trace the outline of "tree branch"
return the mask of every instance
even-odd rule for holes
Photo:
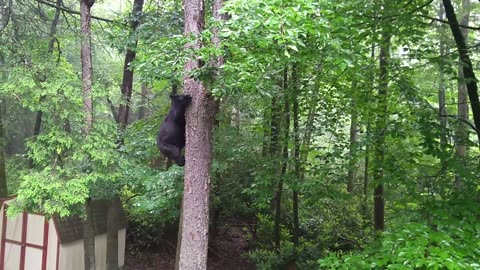
[[[433,21],[442,22],[440,23],[450,24],[447,20],[443,20],[438,18],[431,17],[426,15],[417,15],[423,18],[429,19]],[[469,26],[458,24],[456,24],[458,27],[467,29],[476,30],[480,30],[480,27],[475,27]]]
[[[63,11],[71,14],[80,15],[80,12],[75,10],[70,9],[63,6],[60,7],[53,3],[47,0],[34,0],[37,2],[51,7],[59,9]],[[92,14],[91,18],[100,21],[111,23],[121,24],[120,22],[112,20],[105,18],[94,16]]]
[[[453,118],[468,125],[470,127],[478,134],[480,133],[479,129],[478,131],[477,129],[474,125],[474,124],[467,120],[459,117],[455,115],[448,115],[440,114],[441,117],[446,117]]]
[[[107,99],[107,103],[108,103],[112,113],[112,115],[116,123],[119,123],[119,117],[116,111],[117,111],[114,104],[113,103],[108,97]]]

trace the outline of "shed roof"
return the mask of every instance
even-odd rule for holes
[[[58,232],[59,239],[61,243],[66,243],[78,240],[83,239],[83,220],[77,215],[64,218],[60,218],[58,215],[53,217],[55,224],[55,226]],[[107,230],[107,218],[108,208],[111,202],[107,200],[92,200],[91,204],[95,235],[105,234]],[[123,207],[118,214],[117,230],[121,229],[126,228],[127,224],[127,219]]]

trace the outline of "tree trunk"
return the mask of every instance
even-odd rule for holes
[[[4,100],[0,99],[0,198],[6,198],[8,195],[7,183],[6,174],[6,165],[5,167],[6,161],[5,154],[6,140],[4,131],[3,116],[3,101]]]
[[[301,172],[300,161],[300,148],[299,125],[299,119],[298,86],[297,67],[295,64],[292,69],[292,75],[293,109],[293,118],[294,152],[294,168],[295,178],[292,189],[293,189],[292,199],[293,217],[293,242],[295,247],[298,247],[299,239],[299,220],[298,209],[299,205],[298,192],[300,176]]]
[[[460,63],[458,67],[458,76],[457,117],[461,120],[467,122],[469,117],[468,102],[467,95],[468,97],[468,92],[466,82],[466,78],[463,71],[463,65],[460,58]],[[455,147],[457,156],[460,158],[460,161],[463,165],[465,160],[467,156],[467,147],[468,139],[469,135],[467,126],[464,122],[460,121],[458,125],[455,133],[456,139],[456,143]],[[462,0],[462,7],[461,24],[467,26],[468,26],[469,22],[470,12],[470,0]],[[455,179],[455,186],[459,191],[463,185],[463,182],[460,175],[457,172]],[[463,38],[466,45],[468,42],[468,28],[462,28],[461,30]]]
[[[268,156],[269,150],[270,132],[271,134],[270,125],[270,121],[269,121],[271,116],[269,113],[269,109],[267,105],[268,104],[265,104],[263,114],[263,133],[262,152],[262,157],[267,158]],[[270,113],[272,111],[271,107],[270,109]],[[273,102],[274,101],[270,102],[273,103]]]
[[[85,115],[84,121],[84,125],[82,130],[85,135],[90,133],[93,125],[93,104],[92,95],[93,73],[92,63],[91,42],[91,7],[94,3],[94,0],[80,0],[81,24],[82,37],[81,38],[81,51],[82,71],[83,93],[83,110]]]
[[[5,29],[9,22],[11,17],[11,13],[13,1],[12,0],[8,0],[8,3],[4,3],[4,1],[1,2],[0,9],[0,32],[1,32]]]
[[[128,122],[132,92],[134,71],[131,64],[135,58],[136,54],[136,49],[138,41],[137,38],[133,38],[132,44],[127,44],[127,50],[124,63],[123,73],[123,77],[121,89],[122,95],[122,102],[119,107],[118,117],[119,119],[121,129],[124,130]],[[130,37],[135,36],[135,32],[140,22],[139,17],[143,11],[144,0],[134,0],[131,16],[130,23]]]
[[[356,108],[356,104],[354,96],[352,96],[351,105],[351,115],[350,138],[350,150],[349,148],[350,154],[349,159],[347,179],[348,179],[347,186],[347,192],[353,195],[355,183],[357,168],[357,159],[358,137],[358,112]],[[356,87],[356,83],[352,81],[352,90],[354,91]]]
[[[117,226],[118,220],[118,213],[120,212],[122,204],[118,194],[115,194],[109,206],[107,214],[107,243],[106,260],[107,270],[118,270],[118,230]],[[137,40],[136,38],[131,46],[127,46],[127,50],[124,63],[122,86],[121,91],[124,102],[119,107],[117,120],[121,130],[125,130],[128,124],[131,97],[132,93],[133,79],[134,74],[133,70],[130,66],[135,57],[136,53],[135,51],[137,44]],[[143,8],[144,0],[135,0],[132,9],[130,25],[130,35],[134,35],[136,29],[139,24],[139,16],[141,15]],[[119,144],[123,144],[123,136],[120,136]]]
[[[148,105],[148,101],[147,96],[149,92],[149,89],[147,85],[146,84],[142,84],[141,87],[141,103],[138,112],[138,120],[143,119],[147,117],[148,109],[147,111]]]
[[[84,125],[82,128],[82,132],[85,138],[89,134],[93,126],[93,104],[92,95],[93,73],[91,47],[91,8],[94,3],[94,0],[80,0],[81,24],[81,30],[82,34],[81,41],[82,80],[83,84],[83,101],[84,121]],[[86,270],[95,270],[95,236],[91,205],[91,199],[88,199],[85,205],[86,211],[86,220],[84,220],[83,228],[84,246],[84,265]]]
[[[371,118],[370,109],[368,109],[366,117],[367,122],[366,133],[366,140],[364,166],[363,189],[363,211],[364,221],[368,222],[370,220],[369,216],[368,197],[368,191],[369,179],[370,162],[371,128]],[[373,62],[375,58],[375,44],[371,44],[371,58]],[[372,90],[374,89],[374,81],[375,77],[373,71],[370,76],[370,81],[372,82],[371,87]],[[373,91],[369,91],[371,95]]]
[[[390,36],[383,29],[382,40],[380,46],[380,60],[379,69],[380,67],[378,97],[377,116],[375,129],[376,129],[375,135],[376,137],[374,146],[375,148],[374,176],[375,187],[374,192],[374,229],[378,231],[385,229],[384,220],[385,211],[384,192],[384,175],[385,143],[385,134],[387,126],[387,100],[388,76],[388,70],[390,43]]]
[[[96,267],[95,262],[96,258],[95,257],[95,234],[93,216],[92,209],[91,200],[92,199],[88,198],[85,204],[86,214],[86,218],[83,222],[83,228],[84,250],[84,262],[85,270],[95,270]]]
[[[107,237],[106,242],[107,240],[106,253],[106,270],[118,270],[118,231],[119,213],[121,209],[122,203],[119,196],[114,196],[110,203],[107,214]]]
[[[0,198],[4,198],[8,196],[7,182],[6,173],[6,158],[5,154],[6,144],[6,140],[4,130],[4,124],[3,120],[4,112],[4,100],[0,97]],[[12,3],[12,0],[8,0],[8,5],[0,5],[0,36],[6,27],[10,19]],[[0,51],[0,66],[3,65],[3,55]],[[4,79],[3,71],[0,75],[0,79]]]
[[[60,15],[60,11],[62,11],[58,8],[63,5],[63,0],[57,0],[56,4],[57,8],[55,11],[55,14],[51,24],[49,36],[50,40],[48,50],[48,54],[52,54],[54,49],[55,37],[55,35],[57,31],[57,26],[59,21]],[[34,126],[33,135],[35,139],[40,133],[43,113],[40,109],[36,113],[36,118]],[[33,168],[34,165],[33,160],[30,156],[29,158],[29,168]],[[39,102],[40,104],[47,98],[45,97],[47,96],[43,95],[39,98]],[[46,78],[39,80],[45,82]],[[41,84],[37,84],[40,86],[41,88]]]
[[[462,68],[464,77],[466,81],[467,89],[474,120],[477,136],[480,144],[480,105],[478,93],[478,87],[476,81],[475,72],[474,74],[472,63],[469,56],[469,51],[467,47],[465,39],[460,29],[458,21],[456,17],[454,8],[450,0],[442,0],[444,5],[446,14],[449,24],[451,30],[455,40],[462,64]]]
[[[442,60],[440,64],[439,73],[439,92],[438,96],[439,102],[439,117],[441,132],[440,139],[440,143],[442,154],[445,153],[447,144],[447,117],[445,93],[446,89],[445,84],[445,68]],[[442,24],[438,27],[439,37],[439,46],[440,56],[442,59],[445,57],[446,49],[446,44],[444,39],[445,29],[444,25]],[[444,20],[445,14],[443,4],[440,3],[438,16],[440,20]],[[442,157],[442,166],[445,162],[445,159]]]
[[[212,145],[215,110],[217,106],[215,101],[202,82],[189,76],[190,71],[200,67],[199,61],[195,59],[189,59],[185,65],[184,92],[192,97],[192,102],[186,113],[186,157],[183,202],[182,206],[181,237],[179,263],[179,269],[206,269],[208,248],[209,203],[210,181],[210,173],[212,157]],[[204,16],[205,8],[203,0],[184,0],[185,36],[198,36],[204,27]],[[202,46],[198,38],[193,44],[187,44],[187,48],[198,48]]]
[[[287,68],[285,68],[283,74],[283,79],[282,88],[284,95],[284,121],[285,125],[284,132],[284,143],[282,152],[283,154],[282,162],[281,173],[278,179],[277,188],[275,196],[275,208],[274,231],[274,240],[277,250],[280,250],[281,234],[281,202],[283,187],[283,183],[288,163],[288,149],[289,135],[290,117],[290,113],[289,96],[287,92]]]

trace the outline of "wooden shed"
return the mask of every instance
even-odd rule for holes
[[[43,215],[24,212],[13,218],[6,217],[6,210],[15,197],[0,199],[0,208],[2,215],[0,219],[0,230],[1,234],[0,243],[0,270],[84,270],[83,229],[80,217],[59,218],[55,217],[48,221]],[[106,269],[106,221],[108,206],[108,201],[92,200],[95,235],[96,270]],[[124,262],[126,231],[126,218],[123,209],[119,215],[120,221],[117,225],[118,235],[118,251],[119,267],[123,267]]]

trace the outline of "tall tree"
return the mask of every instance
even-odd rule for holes
[[[299,217],[298,210],[299,204],[298,191],[299,181],[301,176],[300,149],[299,119],[298,82],[298,75],[297,70],[298,66],[294,65],[292,68],[292,82],[293,104],[293,129],[294,151],[294,172],[295,176],[294,178],[292,198],[293,218],[293,242],[295,246],[298,246],[299,240]]]
[[[0,98],[0,198],[4,198],[8,196],[7,182],[6,173],[6,167],[5,165],[6,161],[5,152],[6,140],[4,131],[3,108],[3,99]]]
[[[467,154],[468,130],[466,123],[468,121],[469,115],[468,104],[468,97],[467,82],[468,78],[465,77],[463,69],[463,64],[460,58],[460,63],[458,67],[458,82],[457,105],[457,116],[460,122],[456,129],[456,146],[455,144],[456,153],[463,164]],[[470,14],[470,0],[462,0],[461,19],[460,23],[464,26],[468,26],[469,22]],[[468,44],[468,28],[462,28],[461,32],[466,45]],[[455,186],[459,189],[462,185],[462,181],[460,176],[457,172],[455,182],[456,180]]]
[[[438,98],[439,100],[439,113],[440,117],[439,118],[441,130],[440,144],[443,152],[445,150],[447,142],[447,112],[445,95],[446,95],[445,69],[445,65],[443,61],[440,63],[439,74]],[[444,36],[445,32],[445,28],[444,24],[440,24],[438,28],[439,36],[439,47],[440,55],[442,59],[446,54],[446,45]],[[440,3],[439,6],[438,18],[443,21],[445,16],[444,8],[442,3]]]
[[[217,106],[213,97],[200,80],[193,78],[189,75],[191,71],[200,67],[201,61],[197,59],[191,58],[185,63],[184,92],[192,97],[192,102],[186,113],[186,158],[182,210],[180,251],[179,260],[179,269],[206,269],[208,244],[210,174],[212,155],[212,145],[214,121],[214,117]],[[198,37],[204,27],[205,4],[203,0],[184,0],[184,6],[185,26],[184,31],[185,35],[197,37],[195,41],[186,45],[186,49],[200,48],[202,45]]]
[[[5,153],[6,141],[4,129],[4,103],[3,105],[4,100],[0,96],[0,199],[8,196],[7,182],[6,173],[6,165],[5,167],[6,160]],[[12,0],[9,0],[8,3],[4,3],[4,1],[0,1],[0,38],[3,33],[3,31],[6,27],[10,19],[12,3]],[[3,55],[0,54],[0,66],[4,65],[3,64]],[[3,69],[0,74],[0,78],[3,79]]]
[[[63,4],[63,0],[57,0],[55,13],[50,27],[50,31],[49,36],[50,40],[48,48],[48,52],[49,54],[53,53],[54,49],[55,39],[55,35],[57,31],[57,27],[60,19],[60,8]],[[39,109],[36,113],[36,115],[33,133],[34,138],[40,134],[40,132],[42,123],[43,111]],[[45,74],[40,74],[43,77],[37,78],[38,82],[38,86],[42,88],[41,83],[46,80]],[[30,156],[29,161],[29,168],[33,168],[34,165],[33,160]],[[39,99],[39,103],[41,103],[46,99],[46,95],[42,95]]]
[[[124,62],[123,73],[123,78],[121,88],[121,92],[123,101],[120,105],[116,119],[118,122],[121,132],[125,130],[128,124],[131,98],[133,85],[134,71],[131,65],[135,58],[138,41],[135,33],[137,28],[140,23],[140,17],[143,10],[144,0],[135,0],[132,7],[132,11],[130,17],[130,31],[128,41],[127,49]],[[117,229],[118,217],[121,210],[122,203],[118,195],[114,195],[109,206],[107,216],[107,252],[106,256],[107,270],[118,270],[118,233]],[[123,145],[123,134],[121,134],[119,143]]]
[[[447,19],[453,36],[456,43],[462,65],[463,74],[465,81],[470,102],[470,106],[473,114],[474,122],[479,143],[480,143],[480,103],[478,93],[478,87],[476,77],[474,72],[472,63],[470,59],[469,52],[466,42],[459,25],[455,12],[455,10],[450,0],[442,0],[444,5]]]
[[[380,45],[380,60],[379,68],[380,68],[378,89],[376,118],[375,125],[375,135],[376,137],[374,145],[374,180],[375,184],[374,193],[374,230],[384,230],[385,227],[384,222],[385,209],[384,190],[385,148],[385,135],[387,127],[387,113],[388,81],[388,66],[390,55],[390,35],[384,28]]]
[[[283,75],[282,84],[282,88],[284,95],[284,126],[284,136],[282,154],[282,165],[281,170],[276,189],[275,200],[275,208],[274,231],[274,241],[275,245],[278,250],[280,249],[281,235],[281,204],[283,188],[284,176],[285,178],[288,162],[288,147],[290,136],[289,132],[290,120],[290,105],[289,96],[287,93],[287,68],[284,68]]]
[[[351,112],[350,135],[350,154],[348,168],[347,181],[347,190],[351,195],[354,191],[355,181],[356,177],[357,165],[357,159],[356,154],[357,156],[358,138],[358,113],[355,100],[354,95],[352,95],[351,106]],[[354,80],[352,83],[352,93],[355,93],[356,84]]]
[[[83,101],[84,123],[82,131],[85,139],[88,136],[93,126],[93,101],[92,94],[93,74],[91,45],[91,8],[94,4],[94,0],[80,0],[81,26],[81,54],[82,72],[83,94]],[[86,216],[83,227],[84,249],[84,256],[85,270],[95,270],[95,234],[93,222],[91,199],[88,199],[85,204]]]
[[[140,18],[143,8],[144,0],[135,0],[133,4],[130,20],[130,32],[129,36],[132,38],[128,38],[129,44],[128,42],[125,58],[123,72],[123,77],[121,89],[122,95],[122,102],[119,107],[118,116],[121,128],[124,130],[128,122],[132,92],[133,82],[133,78],[134,72],[131,64],[135,58],[136,54],[136,49],[138,41],[135,35],[135,31],[140,23]]]

